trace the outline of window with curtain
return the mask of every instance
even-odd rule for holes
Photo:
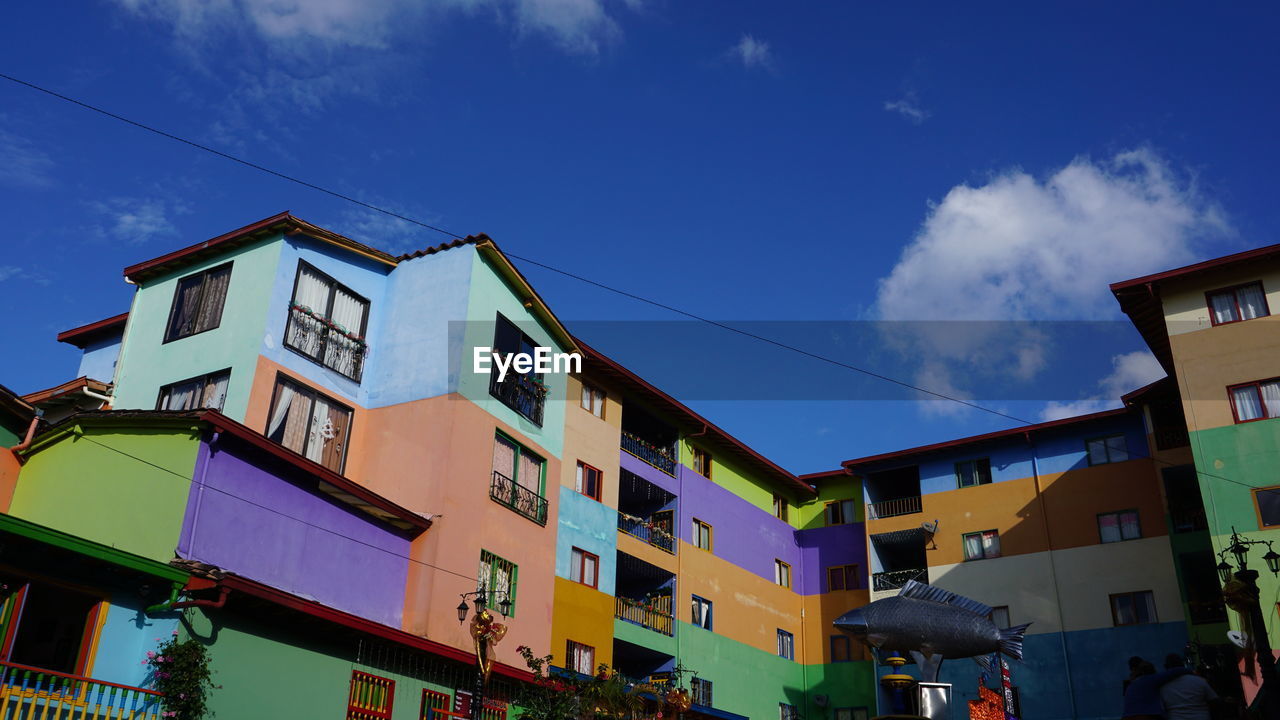
[[[835,501],[826,503],[824,511],[827,525],[839,525],[852,523],[856,521],[856,508],[852,499]]]
[[[605,401],[605,393],[601,390],[584,382],[582,385],[581,400],[581,407],[599,418],[603,418]]]
[[[708,451],[695,447],[691,447],[692,453],[693,469],[699,474],[707,478],[711,478],[712,472],[712,456]]]
[[[1207,297],[1212,324],[1216,326],[1270,315],[1265,294],[1261,282],[1253,282],[1247,284],[1207,293]]]
[[[518,566],[486,550],[482,550],[481,555],[478,575],[479,589],[485,590],[488,595],[488,607],[497,607],[504,598],[509,598],[511,603],[510,617],[515,617],[515,607],[517,590]]]
[[[1114,625],[1119,626],[1156,623],[1157,619],[1153,593],[1149,591],[1135,592],[1116,594],[1110,596]]]
[[[957,479],[957,484],[960,488],[991,483],[990,461],[988,457],[955,463],[955,472]]]
[[[777,631],[777,645],[778,655],[786,659],[794,659],[794,636],[790,632],[779,629]]]
[[[964,534],[962,537],[965,557],[966,560],[974,560],[1000,557],[1000,543],[998,531],[994,530]]]
[[[580,674],[587,675],[594,675],[596,671],[595,664],[595,648],[568,639],[566,652],[567,658],[567,668]]]
[[[1106,437],[1086,440],[1086,447],[1089,465],[1098,465],[1124,461],[1128,460],[1128,453],[1126,440],[1123,434],[1119,434]]]
[[[576,468],[575,489],[580,493],[599,501],[601,497],[601,471],[578,460]]]
[[[712,550],[712,526],[695,518],[692,521],[692,531],[695,547],[708,551]]]
[[[266,437],[338,473],[342,472],[348,447],[352,415],[352,410],[330,398],[279,375],[276,383],[272,408],[265,433]]]
[[[1100,539],[1101,543],[1109,543],[1140,538],[1141,534],[1138,510],[1127,510],[1115,512],[1098,514],[1098,522]]]
[[[500,369],[495,361],[491,366],[490,395],[525,418],[538,425],[542,425],[545,400],[548,391],[542,374],[532,370],[523,374],[516,371],[514,365],[509,366],[503,379],[499,381]],[[538,344],[499,312],[496,316],[493,350],[496,355],[505,358],[516,354],[534,356]]]
[[[800,720],[795,706],[785,703],[779,703],[779,720]]]
[[[538,523],[546,523],[547,502],[543,494],[545,460],[498,431],[495,435],[493,462],[493,474],[491,482],[491,498]]]
[[[221,411],[224,407],[229,378],[230,370],[223,370],[161,387],[157,410],[183,411],[205,408]]]
[[[834,720],[868,720],[868,710],[864,707],[845,707],[845,708],[836,708]]]
[[[775,517],[785,522],[788,521],[788,504],[786,499],[782,496],[775,494],[772,499],[773,501],[773,512]]]
[[[229,263],[181,278],[178,282],[165,335],[165,343],[219,327],[233,265]]]
[[[713,707],[713,685],[711,681],[695,677],[690,682],[692,700],[693,704],[708,707]]]
[[[712,602],[693,594],[692,599],[692,612],[691,614],[692,624],[707,630],[712,630]]]
[[[775,559],[775,583],[780,586],[790,588],[791,586],[791,567],[788,563],[784,562],[779,559]]]
[[[570,580],[595,588],[598,583],[598,572],[599,560],[598,556],[575,547],[571,552]]]
[[[324,366],[358,382],[361,378],[366,350],[365,334],[367,329],[369,302],[303,261],[299,261],[299,266],[285,334],[285,346]]]
[[[1236,423],[1280,417],[1280,379],[1273,379],[1231,387],[1228,390]]]

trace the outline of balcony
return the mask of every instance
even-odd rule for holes
[[[676,554],[676,545],[675,538],[670,531],[670,515],[665,521],[638,517],[619,512],[618,517],[618,527],[619,531],[636,538],[670,554]]]
[[[638,436],[623,430],[621,436],[621,449],[670,476],[676,477],[677,462],[669,448],[660,447],[644,440]]]
[[[497,502],[541,525],[545,525],[547,521],[548,504],[546,498],[531,490],[520,485],[500,472],[494,471],[491,484],[490,497]]]
[[[362,338],[302,305],[291,304],[288,325],[285,336],[285,345],[314,361],[358,382],[361,378],[367,346]]]
[[[549,390],[544,384],[530,376],[508,371],[502,381],[498,380],[499,372],[495,365],[491,373],[489,394],[522,416],[541,427],[543,422],[544,403]]]
[[[867,504],[867,520],[874,520],[918,513],[922,512],[921,496],[912,496],[871,503]]]
[[[669,636],[673,635],[673,625],[672,602],[671,596],[667,595],[641,600],[635,600],[625,597],[617,596],[615,606],[615,617],[641,626]]]
[[[928,574],[927,569],[921,568],[876,573],[872,574],[873,591],[881,592],[899,590],[912,580],[923,583],[928,583]]]
[[[1203,508],[1182,509],[1172,508],[1170,514],[1170,523],[1175,533],[1181,533],[1205,530],[1208,528],[1206,514]]]
[[[74,718],[78,720],[160,720],[162,711],[161,701],[163,696],[155,691],[112,683],[0,661],[0,718],[16,720],[38,719],[59,720]]]

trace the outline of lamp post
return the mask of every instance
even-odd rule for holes
[[[1280,553],[1276,553],[1270,541],[1251,540],[1241,537],[1232,526],[1232,535],[1228,546],[1219,553],[1220,559],[1217,569],[1225,587],[1233,578],[1244,585],[1245,609],[1248,613],[1250,626],[1249,639],[1254,642],[1261,679],[1257,697],[1262,717],[1266,720],[1280,720],[1280,696],[1273,698],[1273,694],[1280,693],[1280,684],[1277,680],[1276,662],[1271,647],[1260,600],[1260,591],[1257,581],[1259,573],[1248,568],[1247,561],[1251,546],[1266,545],[1267,550],[1262,559],[1273,575],[1280,575]],[[1228,554],[1234,556],[1238,570],[1225,560]],[[1234,608],[1240,613],[1240,602]]]
[[[476,679],[472,697],[470,714],[471,720],[481,720],[483,716],[484,693],[487,676],[487,639],[476,637],[477,667]],[[476,619],[487,611],[488,594],[482,585],[478,591],[460,594],[461,602],[456,608],[460,624],[466,621],[469,610],[467,599],[471,597]],[[512,609],[512,602],[509,594],[504,594],[498,603],[497,610],[506,618]],[[473,636],[475,635],[474,628],[475,619],[473,617]]]

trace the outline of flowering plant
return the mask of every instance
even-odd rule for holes
[[[207,708],[207,697],[209,690],[221,687],[212,682],[208,651],[204,644],[195,639],[180,640],[175,629],[168,640],[157,639],[159,645],[156,651],[148,651],[142,664],[151,666],[154,688],[164,694],[162,718],[178,720],[200,720],[210,713]]]
[[[645,711],[648,704],[640,694],[653,690],[649,686],[634,684],[602,663],[594,675],[586,675],[567,670],[554,669],[551,665],[552,655],[536,657],[528,646],[519,646],[517,650],[535,676],[534,682],[522,688],[518,703],[525,709],[522,719],[533,720],[630,720],[652,716]]]

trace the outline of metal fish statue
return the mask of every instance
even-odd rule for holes
[[[989,618],[992,609],[984,604],[942,589],[910,580],[897,596],[879,600],[844,614],[835,621],[835,627],[851,634],[872,648],[908,652],[928,658],[955,658],[978,657],[999,652],[1021,660],[1024,633],[1030,623],[1003,629],[997,628]]]

